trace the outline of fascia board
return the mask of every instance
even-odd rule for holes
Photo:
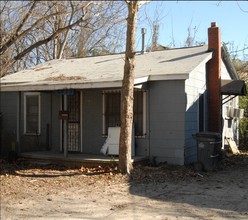
[[[189,78],[189,74],[188,73],[185,73],[181,74],[168,74],[158,75],[154,75],[150,76],[149,81],[153,81],[168,80],[185,80]]]
[[[43,91],[52,90],[71,89],[82,89],[101,88],[110,88],[121,87],[122,85],[122,81],[117,81],[113,82],[104,82],[84,83],[80,83],[60,84],[29,84],[9,85],[2,85],[0,89],[1,92],[10,91]]]

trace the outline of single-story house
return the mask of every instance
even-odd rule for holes
[[[225,47],[221,45],[220,30],[213,22],[208,30],[208,45],[194,47],[174,49],[137,54],[136,59],[134,88],[134,133],[133,156],[147,157],[158,163],[163,162],[182,165],[192,163],[197,160],[197,143],[192,135],[202,131],[209,131],[222,133],[224,146],[227,138],[233,140],[238,146],[238,118],[242,116],[242,111],[238,109],[238,100],[236,96],[245,94],[245,83],[240,80],[233,67]],[[1,151],[2,155],[15,148],[18,153],[33,152],[59,153],[67,157],[71,153],[82,155],[102,155],[101,150],[108,136],[109,128],[120,127],[120,90],[122,83],[124,68],[124,54],[102,56],[71,59],[54,60],[40,64],[32,68],[5,76],[0,79],[1,97]]]

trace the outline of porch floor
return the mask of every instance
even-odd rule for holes
[[[106,164],[117,163],[120,161],[119,160],[118,156],[100,155],[87,154],[79,153],[68,153],[68,157],[65,157],[63,153],[58,152],[44,151],[39,151],[37,152],[30,152],[20,153],[19,156],[26,159],[32,159],[47,160],[57,162],[75,162],[80,163],[95,164]],[[133,163],[145,161],[149,158],[142,156],[136,156],[132,158],[132,163]]]

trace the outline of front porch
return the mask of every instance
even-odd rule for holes
[[[50,162],[61,163],[61,162],[66,163],[71,163],[89,167],[95,167],[101,165],[103,166],[110,165],[118,164],[119,160],[118,156],[114,156],[106,155],[108,156],[100,155],[87,154],[79,153],[68,153],[68,155],[66,158],[62,152],[40,151],[36,151],[38,152],[29,152],[21,153],[20,152],[19,157],[26,159],[37,160],[45,160]],[[132,158],[132,162],[133,164],[141,162],[144,162],[148,160],[148,157],[140,156],[136,156]]]

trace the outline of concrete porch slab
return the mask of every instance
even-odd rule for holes
[[[74,163],[87,164],[91,166],[94,166],[102,164],[106,165],[109,164],[114,164],[114,163],[118,164],[119,160],[118,156],[113,156],[95,155],[91,154],[75,153],[68,153],[68,157],[65,157],[63,153],[58,152],[44,151],[39,151],[37,152],[30,152],[20,153],[19,156],[20,157],[27,159],[47,160],[51,162],[70,162]],[[137,156],[132,158],[132,163],[141,162],[145,161],[149,158],[140,156]]]

